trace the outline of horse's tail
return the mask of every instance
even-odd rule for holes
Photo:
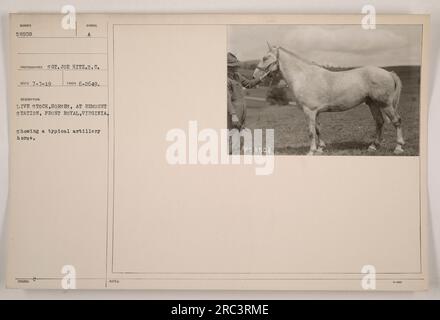
[[[401,93],[402,85],[402,83],[398,75],[393,71],[391,71],[390,74],[394,81],[395,85],[394,94],[392,99],[392,103],[393,107],[396,112],[398,111],[399,102]],[[390,119],[382,109],[381,108],[382,116],[383,118],[386,123],[390,123],[391,121]]]
[[[399,103],[402,87],[402,83],[398,75],[393,71],[390,72],[390,73],[395,83],[395,88],[394,95],[392,103],[393,103],[393,107],[395,110],[396,112],[398,109]]]

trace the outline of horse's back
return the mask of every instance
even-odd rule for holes
[[[390,76],[390,72],[382,68],[374,66],[363,66],[365,67],[360,67],[342,71],[328,71],[332,74],[337,78],[345,78],[350,81],[361,81],[373,83],[383,82],[381,83],[388,85],[389,80],[392,80],[392,77]]]

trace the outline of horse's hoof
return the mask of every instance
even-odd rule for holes
[[[315,151],[311,150],[307,153],[308,156],[313,155],[315,155]]]
[[[322,149],[326,147],[326,146],[325,142],[321,140],[319,143],[319,147]]]
[[[316,150],[315,154],[321,155],[322,153],[323,155],[323,151],[324,152],[322,147],[320,147]]]
[[[373,152],[377,151],[377,149],[375,145],[373,144],[372,144],[368,147],[368,151]]]
[[[404,151],[401,145],[397,145],[394,150],[394,154],[402,154]]]

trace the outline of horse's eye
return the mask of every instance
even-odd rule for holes
[[[263,58],[263,62],[266,62],[268,58],[269,57],[265,56]]]

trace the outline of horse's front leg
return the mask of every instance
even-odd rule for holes
[[[317,140],[318,140],[316,128],[316,118],[317,114],[316,110],[311,110],[305,106],[304,105],[303,109],[308,119],[309,125],[308,125],[310,141],[310,150],[308,154],[308,155],[312,155],[316,153],[317,149]]]

